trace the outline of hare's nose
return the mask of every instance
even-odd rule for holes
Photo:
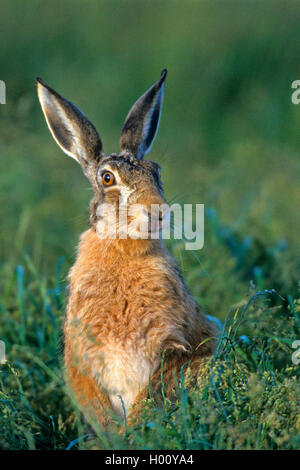
[[[162,221],[163,217],[163,213],[160,209],[157,213],[155,210],[154,214],[151,210],[148,210],[147,213],[149,221],[154,220]]]
[[[161,227],[163,219],[163,213],[161,210],[157,211],[154,211],[148,210],[148,225],[149,231],[153,230],[155,231],[160,227]]]

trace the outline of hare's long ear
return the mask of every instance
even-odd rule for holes
[[[94,126],[80,110],[70,102],[61,96],[55,91],[44,83],[40,78],[37,78],[37,88],[39,100],[49,128],[54,138],[57,143],[65,153],[75,159],[82,167],[84,173],[88,176],[89,171],[101,157],[102,144],[99,136]]]
[[[123,127],[120,141],[121,151],[125,154],[133,155],[140,159],[150,150],[158,129],[164,92],[164,84],[167,74],[167,70],[163,69],[160,79],[138,99],[129,112],[127,116]]]

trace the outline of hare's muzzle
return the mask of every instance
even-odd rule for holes
[[[159,232],[162,230],[163,226],[163,221],[164,221],[166,217],[164,217],[164,211],[160,208],[157,210],[156,206],[155,208],[149,211],[148,212],[147,217],[148,215],[148,232],[150,233],[154,233]]]
[[[160,238],[160,234],[163,228],[164,222],[168,219],[169,207],[163,200],[157,198],[157,200],[145,203],[145,201],[140,201],[136,204],[129,205],[129,219],[128,232],[129,236],[134,238],[155,239]]]
[[[151,238],[157,238],[162,231],[168,224],[170,220],[170,208],[165,202],[158,204],[156,203],[152,204],[146,208],[145,213],[147,217],[148,221],[147,230]]]

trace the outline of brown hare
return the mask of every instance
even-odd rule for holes
[[[165,201],[158,164],[142,158],[150,149],[156,134],[160,117],[164,87],[167,71],[163,70],[158,81],[138,99],[127,116],[122,130],[119,155],[103,153],[101,140],[94,126],[80,110],[37,78],[38,97],[49,128],[54,138],[63,151],[80,164],[94,191],[90,206],[90,228],[81,235],[76,262],[69,272],[69,297],[64,327],[65,343],[64,359],[68,380],[82,409],[90,419],[97,419],[101,426],[109,424],[112,414],[123,416],[125,411],[131,421],[139,412],[139,403],[148,396],[149,391],[161,393],[161,376],[163,377],[165,394],[171,394],[183,364],[190,364],[192,372],[200,371],[203,358],[212,354],[215,347],[215,332],[213,324],[202,314],[194,298],[187,288],[172,257],[168,254],[161,237],[109,236],[102,227],[121,226],[119,209],[125,201],[128,208],[135,204],[142,205],[144,218],[149,228],[151,204],[162,205]],[[115,218],[109,211],[103,211],[103,207],[115,208],[119,218]],[[160,215],[156,229],[160,231],[162,219]]]

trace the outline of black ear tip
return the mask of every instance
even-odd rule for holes
[[[160,79],[162,80],[160,81],[164,81],[167,75],[168,71],[166,68],[162,70]]]
[[[47,87],[47,86],[42,79],[43,78],[37,77],[34,79],[36,80],[36,84],[38,85],[42,85],[43,87]]]
[[[36,77],[37,86],[40,85],[42,85],[43,89],[46,89],[51,93],[57,97],[59,97],[59,94],[44,82],[40,77]]]

